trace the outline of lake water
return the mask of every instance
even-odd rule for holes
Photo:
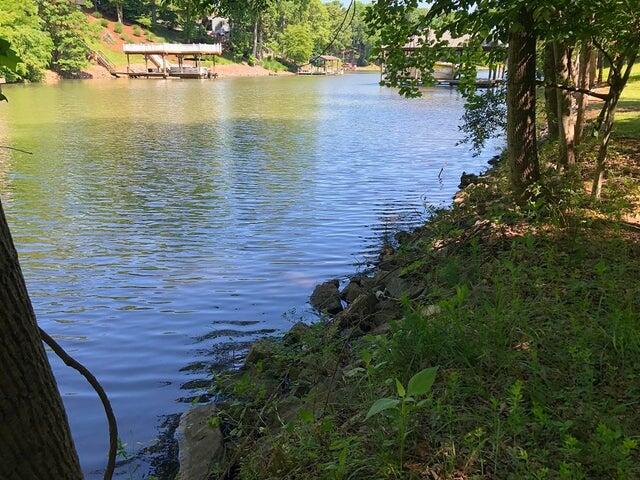
[[[0,106],[0,143],[30,151],[33,155],[0,149],[0,193],[20,255],[21,263],[40,324],[98,377],[109,393],[119,421],[120,435],[132,460],[117,470],[124,478],[140,478],[163,463],[172,425],[193,399],[206,394],[211,371],[238,363],[249,341],[284,330],[301,317],[312,319],[306,300],[317,282],[336,277],[344,278],[372,260],[384,237],[415,225],[424,218],[426,205],[447,204],[456,190],[461,172],[481,171],[494,150],[473,159],[466,146],[458,146],[462,99],[449,88],[430,89],[421,99],[408,100],[377,84],[377,74],[362,74],[339,77],[232,79],[212,81],[161,80],[65,82],[57,86],[8,86],[3,89],[11,101]],[[87,478],[101,478],[107,447],[106,425],[99,400],[81,376],[50,356]]]

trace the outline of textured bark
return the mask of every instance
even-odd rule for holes
[[[124,22],[123,11],[123,5],[121,4],[117,4],[116,6],[117,18],[119,23],[123,23]]]
[[[559,134],[558,123],[558,106],[556,89],[550,86],[545,86],[545,108],[547,120],[548,135],[551,140],[556,140]],[[544,66],[544,70],[545,84],[557,84],[557,80],[555,64],[555,56],[553,44],[547,43],[545,47]]]
[[[580,54],[579,64],[578,87],[584,89],[589,89],[591,81],[590,80],[591,64],[593,48],[591,43],[586,43],[582,48]],[[588,107],[589,99],[588,95],[582,94],[578,94],[577,109],[575,129],[575,144],[578,145],[582,138],[586,121],[586,108]]]
[[[81,479],[82,475],[61,398],[38,331],[35,317],[3,210],[0,202],[0,363],[1,367],[0,374],[0,478],[6,480]]]
[[[572,93],[561,89],[556,89],[558,106],[559,148],[559,163],[564,166],[574,165],[576,160],[575,149],[575,99]],[[556,64],[556,73],[559,84],[566,85],[572,85],[571,50],[565,46],[556,42],[554,45],[554,49]]]
[[[512,188],[518,197],[525,196],[528,187],[539,179],[539,168],[537,147],[535,118],[536,110],[536,36],[533,24],[532,14],[526,7],[522,7],[519,13],[518,23],[523,27],[511,31],[509,38],[509,47],[507,65],[508,70],[507,93],[507,146]]]

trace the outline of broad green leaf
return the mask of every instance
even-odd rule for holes
[[[368,412],[366,416],[366,420],[373,416],[382,412],[386,410],[396,408],[400,402],[398,399],[388,398],[383,398],[376,401],[372,406]]]
[[[404,397],[406,393],[405,390],[404,386],[402,385],[398,379],[395,379],[397,393],[399,397]]]
[[[432,367],[423,370],[414,375],[409,381],[408,386],[408,395],[415,396],[423,395],[429,392],[435,380],[438,367]]]

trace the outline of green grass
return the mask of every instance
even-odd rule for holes
[[[633,75],[630,79],[629,83],[625,89],[621,98],[616,116],[616,124],[615,131],[616,135],[627,137],[640,138],[640,64],[636,64],[634,68]]]
[[[274,59],[265,59],[260,62],[260,63],[264,68],[275,72],[287,71],[288,69],[285,65]]]

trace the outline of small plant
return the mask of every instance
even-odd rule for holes
[[[138,25],[134,25],[133,28],[133,35],[139,37],[143,34],[142,33],[141,29]]]
[[[398,432],[399,456],[399,465],[402,470],[407,433],[408,422],[412,414],[426,403],[426,399],[418,401],[417,397],[423,396],[430,392],[436,377],[437,371],[437,367],[432,367],[423,370],[414,375],[409,381],[406,389],[397,378],[395,380],[397,396],[379,399],[372,405],[367,414],[366,419],[370,418],[385,411],[390,411],[394,413],[396,418],[396,425]]]
[[[148,29],[152,27],[152,22],[151,17],[145,15],[141,15],[143,16],[140,16],[136,19],[137,23]]]
[[[99,19],[103,17],[103,16],[100,11],[96,11],[92,13],[93,17]]]
[[[99,20],[101,21],[99,22],[102,27],[108,27],[109,23],[109,21],[103,18]]]
[[[114,26],[114,32],[118,34],[121,34],[123,31],[123,24],[119,22],[117,22]]]

